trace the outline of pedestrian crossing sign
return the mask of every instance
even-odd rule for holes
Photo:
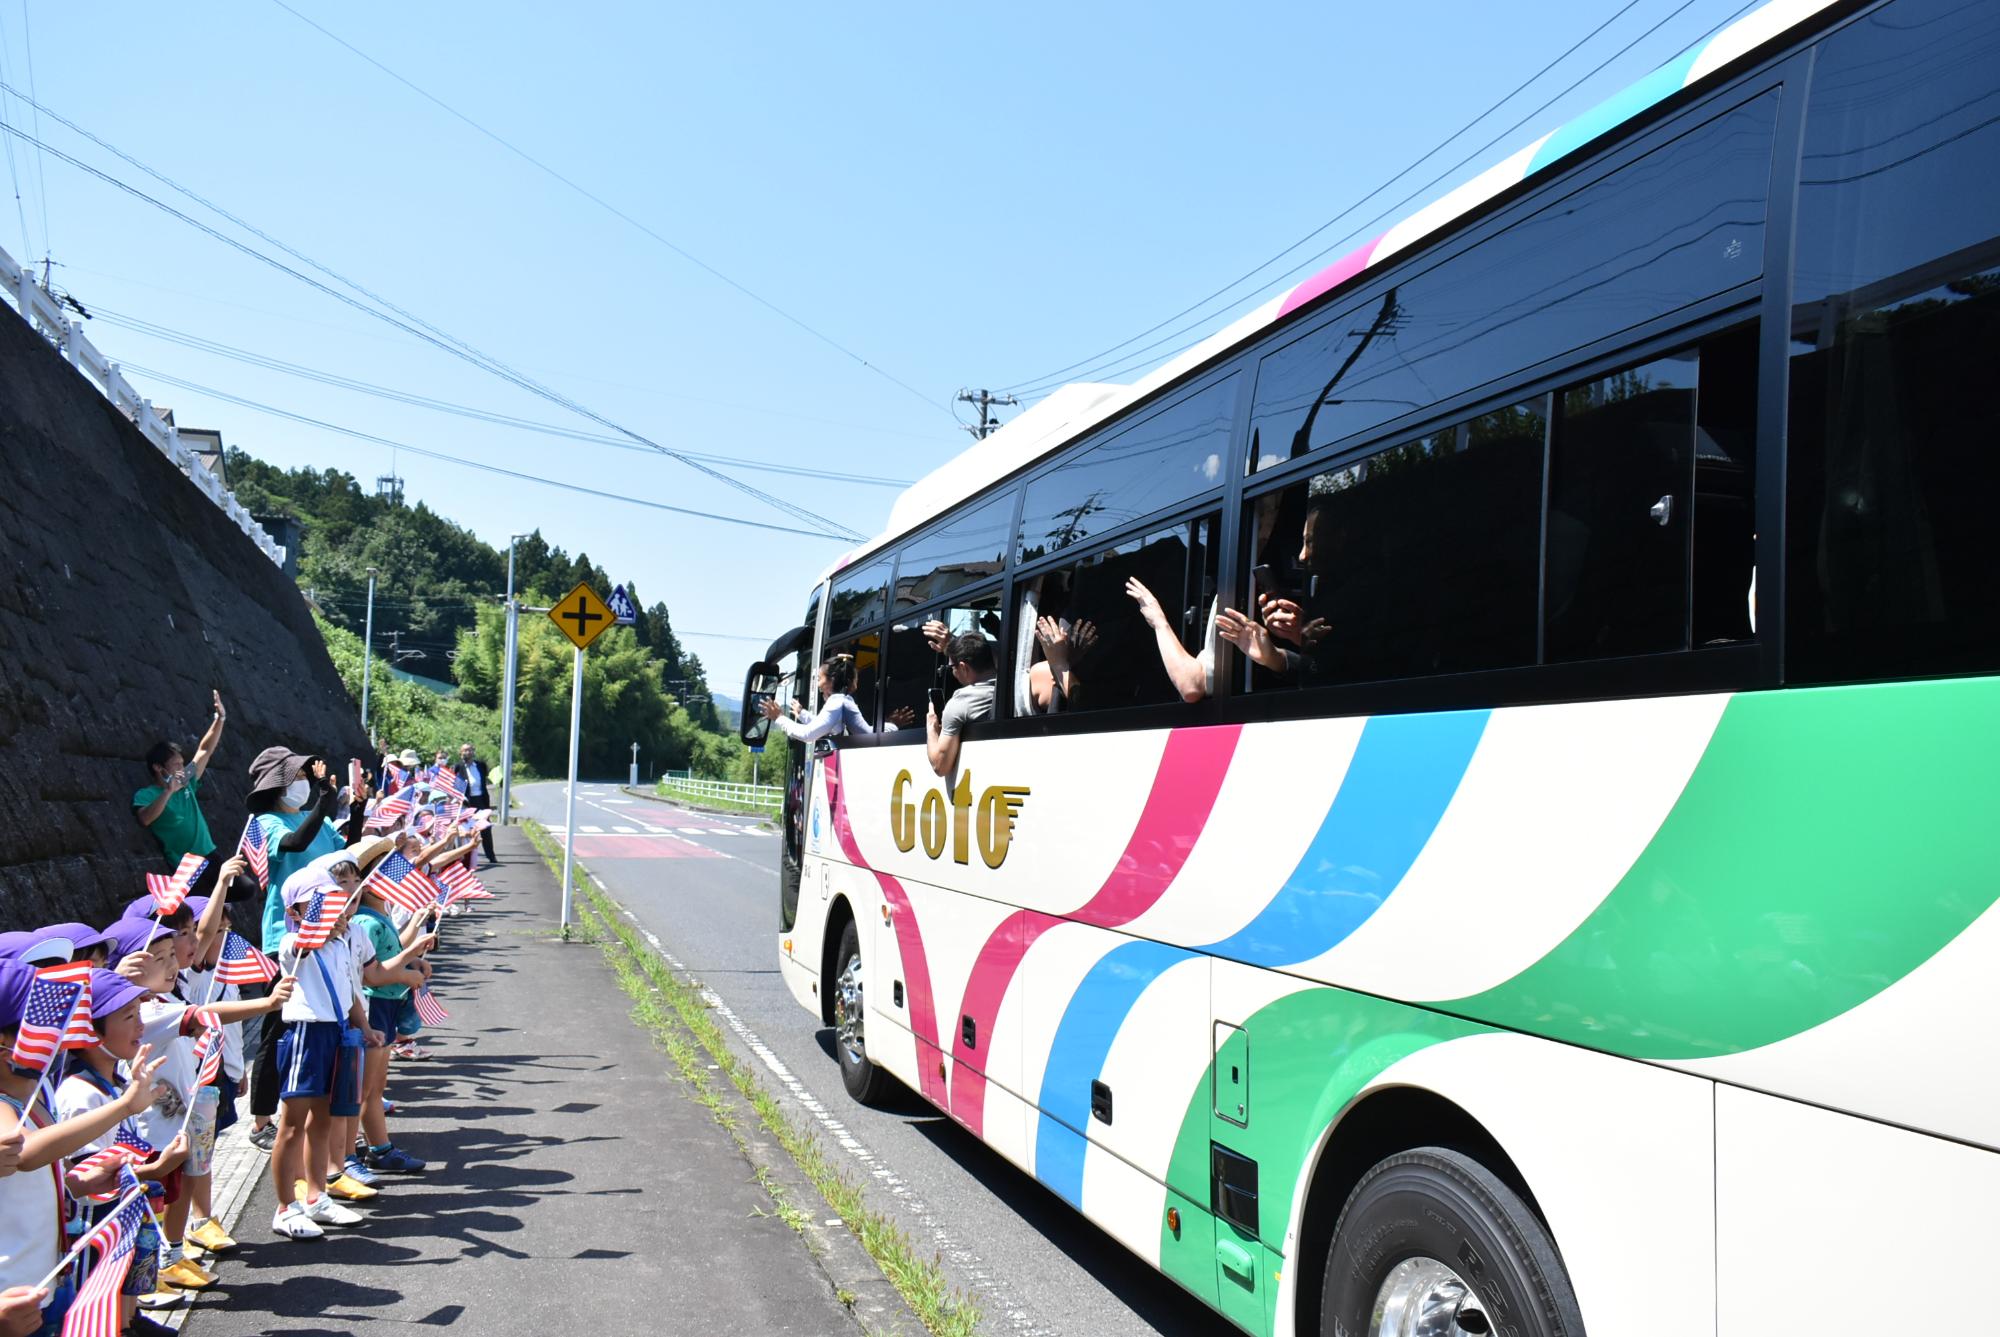
[[[634,625],[638,617],[638,610],[622,584],[615,587],[608,603],[609,608],[617,625]]]

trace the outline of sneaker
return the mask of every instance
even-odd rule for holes
[[[184,1242],[196,1245],[207,1253],[219,1253],[236,1247],[237,1241],[229,1235],[219,1222],[211,1218],[186,1232]]]
[[[189,1259],[183,1258],[159,1270],[158,1278],[161,1290],[197,1291],[209,1288],[216,1283],[217,1277]]]
[[[383,1104],[383,1113],[385,1117],[392,1115],[396,1112],[397,1107],[397,1103],[384,1097]]]
[[[321,1225],[353,1226],[362,1223],[364,1218],[358,1213],[342,1205],[329,1196],[323,1195],[316,1200],[305,1203],[303,1209],[306,1216]]]
[[[249,1144],[268,1154],[272,1150],[277,1130],[274,1122],[251,1132],[248,1137]]]
[[[341,1178],[375,1189],[377,1183],[375,1175],[361,1160],[362,1153],[358,1148],[355,1153],[349,1155],[344,1164]]]
[[[189,1298],[189,1291],[162,1289],[140,1295],[135,1301],[141,1309],[153,1310],[173,1308],[181,1305]]]
[[[420,1046],[414,1040],[399,1040],[392,1047],[392,1053],[397,1057],[412,1061],[424,1060],[430,1058],[430,1052]]]
[[[337,1199],[356,1202],[369,1200],[379,1195],[379,1190],[354,1180],[343,1174],[329,1178],[327,1189],[328,1194]]]
[[[123,1330],[127,1337],[177,1337],[176,1330],[142,1314],[135,1314]]]
[[[281,1207],[274,1215],[271,1228],[277,1233],[295,1240],[320,1238],[325,1233],[298,1202]]]
[[[379,1173],[408,1174],[422,1173],[426,1169],[427,1161],[390,1144],[380,1148],[370,1148],[365,1157],[365,1163],[371,1169]]]

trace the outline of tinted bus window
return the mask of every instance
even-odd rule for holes
[[[950,636],[976,631],[994,643],[996,664],[1001,660],[1001,594],[994,592],[961,596],[948,606],[898,618],[890,627],[887,665],[884,680],[884,712],[891,728],[922,727],[931,688],[940,689],[947,701],[958,685],[944,659],[923,633],[927,623],[940,622]]]
[[[878,630],[829,644],[827,658],[842,654],[852,655],[855,661],[856,682],[852,695],[859,709],[872,728],[881,729],[882,723],[878,698],[878,685],[880,681],[882,633]],[[811,680],[811,672],[806,672],[801,687]]]
[[[1344,439],[1759,277],[1762,268],[1766,204],[1777,97],[1773,92],[1724,114],[1521,220],[1472,248],[1369,297],[1261,362],[1254,401],[1249,467],[1252,473]]]
[[[2000,486],[1992,381],[2000,343],[2000,7],[1957,0],[1901,0],[1861,18],[1823,42],[1815,62],[1800,183],[1789,435],[1787,676],[1817,682],[2000,668],[2000,532],[1991,511]]]
[[[1546,397],[1538,398],[1387,449],[1254,501],[1249,510],[1254,585],[1285,667],[1253,670],[1252,690],[1415,676],[1533,663],[1536,652],[1536,616]],[[1290,619],[1273,616],[1272,598],[1297,607]]]
[[[827,634],[829,642],[852,629],[878,621],[884,616],[887,604],[887,589],[893,559],[883,558],[854,571],[836,577],[831,588]]]
[[[1012,493],[990,501],[949,521],[944,527],[906,545],[900,557],[894,603],[897,612],[926,605],[956,589],[999,573],[1005,563],[1015,499]]]
[[[1191,657],[1206,654],[1212,667],[1213,649],[1203,642],[1213,624],[1217,569],[1216,516],[1208,516],[1161,529],[1091,555],[1073,565],[1034,577],[1023,591],[1018,638],[1035,636],[1027,611],[1059,621],[1071,639],[1072,688],[1056,709],[1072,712],[1172,702],[1182,699],[1166,664],[1159,636],[1146,622],[1129,586],[1134,580],[1151,592],[1167,619],[1169,636]],[[1029,713],[1053,713],[1046,708],[1031,707]]]
[[[1057,468],[1028,485],[1020,536],[1020,559],[1027,560],[1066,548],[1219,486],[1224,476],[1240,378],[1232,376],[1086,447]]]

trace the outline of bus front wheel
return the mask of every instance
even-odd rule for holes
[[[1442,1147],[1424,1147],[1386,1158],[1364,1174],[1342,1209],[1329,1250],[1321,1306],[1321,1337],[1412,1337],[1428,1333],[1517,1334],[1521,1337],[1582,1337],[1584,1330],[1571,1285],[1549,1234],[1521,1196],[1474,1159]]]
[[[832,1001],[836,1051],[845,1088],[852,1098],[865,1105],[874,1103],[884,1095],[890,1080],[889,1075],[869,1060],[866,1049],[864,1027],[864,970],[856,924],[850,920],[844,927],[837,952]]]

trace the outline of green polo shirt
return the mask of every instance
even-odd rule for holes
[[[188,853],[204,856],[212,855],[216,847],[199,805],[197,794],[202,778],[191,773],[188,783],[170,797],[154,822],[147,828],[160,843],[165,853],[169,867],[176,867]],[[131,802],[135,812],[145,809],[165,792],[162,786],[152,785],[136,791]]]
[[[362,927],[369,937],[374,948],[377,964],[384,966],[404,950],[399,934],[389,916],[378,910],[365,905],[357,909],[354,922]],[[401,999],[408,996],[411,987],[407,983],[377,986],[364,986],[364,993],[368,998]]]

